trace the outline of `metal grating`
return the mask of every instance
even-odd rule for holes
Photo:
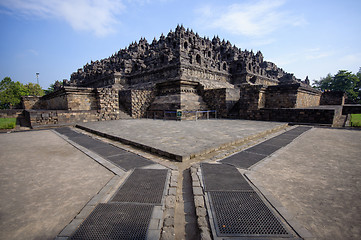
[[[287,134],[287,132],[283,133],[279,135],[272,138],[273,139],[281,139],[285,140],[292,141],[299,136],[297,135],[291,134]]]
[[[263,142],[263,144],[272,145],[283,147],[287,145],[292,142],[293,139],[281,138],[274,137],[274,138],[269,139]]]
[[[70,138],[71,140],[84,147],[89,149],[104,146],[105,143],[101,142],[102,141],[97,140],[85,135],[80,135],[82,136],[74,137]]]
[[[70,138],[71,137],[77,137],[83,135],[79,133],[75,131],[74,131],[67,127],[63,127],[61,128],[57,128],[53,130],[55,131]]]
[[[313,127],[300,126],[298,127],[297,127],[286,132],[286,133],[291,134],[299,135],[311,129]]]
[[[106,157],[123,154],[125,154],[128,152],[124,150],[115,146],[109,145],[111,144],[103,143],[102,144],[98,144],[94,147],[93,147],[89,149],[100,155]]]
[[[145,158],[133,153],[123,151],[126,153],[120,155],[112,156],[107,157],[107,159],[114,163],[116,165],[126,170],[127,171],[134,168],[139,167],[147,166],[148,165],[153,164],[155,163]]]
[[[220,162],[229,164],[239,168],[248,168],[250,167],[261,160],[265,158],[265,156],[249,152],[247,152],[243,151],[228,157],[220,161]]]
[[[111,201],[112,202],[132,202],[141,203],[158,204],[162,204],[162,199],[164,191],[165,184],[167,179],[168,171],[167,169],[135,169],[134,171],[126,181],[120,188]]]
[[[122,203],[114,203],[110,204],[99,204],[80,226],[70,238],[72,240],[93,240],[116,239],[146,239],[148,226],[149,225],[153,209],[153,205],[126,204]]]
[[[289,234],[280,221],[269,209],[255,192],[223,192],[209,192],[214,219],[215,228],[218,236],[252,237],[287,237]]]
[[[234,166],[223,164],[214,164],[202,163],[201,165],[202,173],[204,181],[205,191],[226,191],[247,190],[254,190]]]
[[[282,147],[283,146],[269,145],[264,143],[260,143],[260,144],[254,146],[243,151],[250,152],[267,156],[270,155]]]

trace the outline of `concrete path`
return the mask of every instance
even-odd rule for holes
[[[8,240],[13,239],[54,239],[57,235],[74,217],[95,194],[112,178],[113,174],[82,153],[51,131],[43,130],[44,131],[23,132],[7,134],[0,134],[0,190],[1,194],[0,201],[0,239]]]
[[[93,122],[78,124],[81,128],[90,130],[104,135],[113,136],[121,141],[139,146],[148,151],[155,152],[175,159],[181,161],[187,160],[193,157],[208,153],[217,149],[251,139],[260,135],[286,127],[288,125],[283,123],[257,121],[237,120],[212,120],[190,121],[169,121],[159,120],[140,119],[136,120],[123,120],[109,121],[105,123],[101,122]]]

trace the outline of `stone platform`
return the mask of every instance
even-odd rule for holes
[[[189,121],[170,121],[142,119],[132,120],[119,120],[103,122],[91,122],[78,124],[77,127],[99,135],[123,142],[124,143],[136,146],[150,152],[165,156],[178,161],[185,161],[195,157],[229,146],[241,143],[245,143],[251,140],[279,130],[286,127],[288,123],[269,122],[242,120],[211,120]]]

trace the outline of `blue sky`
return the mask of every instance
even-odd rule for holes
[[[221,1],[208,0],[41,0],[0,0],[0,26],[1,30],[0,61],[0,79],[8,76],[23,83],[36,82],[36,72],[40,72],[39,79],[41,87],[46,88],[56,80],[70,79],[70,74],[88,62],[108,57],[119,50],[144,36],[149,42],[163,34],[167,34],[170,29],[174,30],[179,23],[203,36],[212,37],[217,34],[221,39],[228,40],[239,48],[262,52],[265,60],[273,62],[288,72],[294,73],[297,78],[303,79],[308,75],[311,80],[318,80],[329,73],[334,74],[341,69],[357,72],[361,66],[361,0],[355,0],[240,0],[236,1],[230,0]]]

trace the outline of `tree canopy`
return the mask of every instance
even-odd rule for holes
[[[314,82],[314,87],[323,91],[327,90],[336,91],[342,91],[346,93],[349,102],[357,103],[361,103],[361,67],[357,74],[353,74],[352,72],[344,70],[339,70],[337,74],[333,76],[329,74],[325,77],[319,80]]]
[[[39,84],[35,84],[31,83],[25,84],[25,85],[17,81],[17,82],[12,81],[10,77],[5,77],[0,83],[0,109],[5,109],[14,108],[18,107],[21,101],[21,97],[24,96],[42,96],[44,95],[44,91],[42,89]]]

